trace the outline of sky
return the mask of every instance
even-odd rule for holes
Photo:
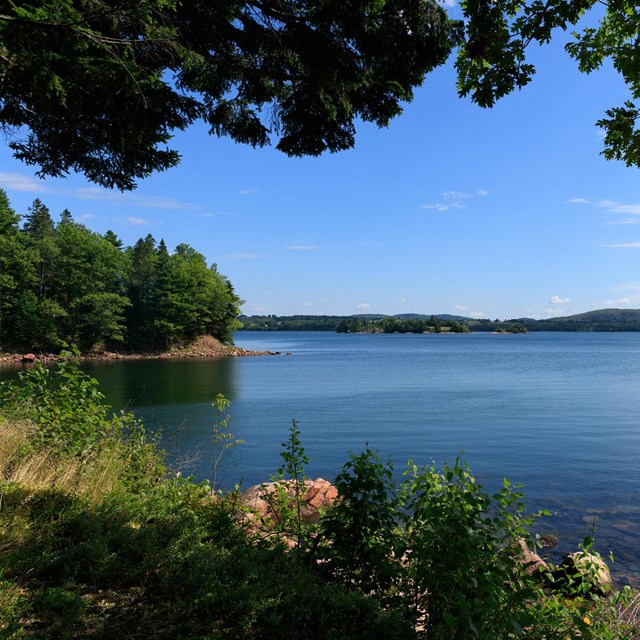
[[[571,36],[559,33],[552,46],[533,52],[538,71],[531,85],[503,100],[486,111],[457,96],[452,63],[430,74],[402,115],[384,129],[358,122],[355,149],[316,158],[292,159],[272,148],[257,149],[209,136],[202,125],[176,135],[172,146],[182,154],[181,166],[142,180],[133,193],[104,190],[78,175],[40,181],[35,168],[16,161],[0,138],[0,183],[16,211],[23,215],[36,197],[49,206],[54,220],[68,207],[75,220],[98,232],[114,230],[127,246],[150,233],[159,241],[162,237],[170,249],[183,241],[193,246],[231,280],[247,314],[347,315],[361,313],[446,313],[488,318],[555,317],[608,307],[640,308],[640,176],[638,170],[601,157],[602,134],[595,124],[608,108],[621,105],[628,95],[622,81],[610,67],[584,76],[561,47]]]

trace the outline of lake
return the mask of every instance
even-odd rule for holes
[[[316,332],[239,332],[235,344],[247,348],[280,351],[283,355],[205,360],[110,361],[83,365],[98,381],[113,406],[134,410],[151,430],[162,432],[162,441],[177,469],[201,479],[210,476],[211,402],[218,391],[232,401],[230,430],[246,443],[226,454],[221,471],[226,488],[239,481],[245,487],[268,479],[281,465],[279,453],[292,419],[298,420],[305,449],[311,460],[307,474],[333,479],[351,452],[359,453],[367,443],[386,459],[390,455],[399,476],[409,458],[418,464],[453,462],[462,452],[474,475],[489,490],[497,489],[505,476],[525,486],[526,505],[532,510],[545,506],[555,514],[539,526],[540,531],[558,534],[561,543],[549,553],[552,558],[576,549],[579,541],[595,530],[598,550],[605,555],[612,550],[617,563],[612,567],[621,581],[638,579],[640,567],[640,333],[532,333],[524,335],[357,335]]]

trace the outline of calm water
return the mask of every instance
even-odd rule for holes
[[[640,574],[640,333],[534,333],[520,336],[480,334],[464,335],[352,335],[325,333],[239,333],[235,338],[239,346],[284,352],[279,356],[201,360],[122,361],[86,365],[115,407],[128,407],[143,417],[148,427],[162,432],[164,445],[183,472],[207,478],[211,464],[207,451],[213,414],[210,404],[217,391],[233,400],[231,430],[247,443],[227,455],[222,473],[226,486],[241,481],[244,487],[267,479],[280,465],[279,451],[292,419],[299,420],[306,452],[311,458],[308,475],[333,479],[350,452],[359,452],[366,443],[392,459],[399,474],[410,457],[418,464],[452,462],[462,451],[474,474],[489,489],[497,488],[505,476],[524,485],[529,508],[547,507],[556,514],[541,525],[541,531],[557,533],[561,541],[551,557],[576,549],[577,543],[595,527],[600,552],[612,550],[616,558],[614,569],[622,579]]]

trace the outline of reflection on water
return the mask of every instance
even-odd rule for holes
[[[236,396],[235,375],[234,370],[235,358],[213,359],[215,360],[192,359],[124,360],[87,362],[83,364],[83,369],[100,381],[100,389],[107,397],[109,404],[117,408],[132,407],[130,408],[178,404],[188,405],[203,403],[210,403],[218,392],[233,401]]]

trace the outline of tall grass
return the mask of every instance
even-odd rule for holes
[[[126,452],[120,442],[114,439],[104,439],[99,448],[94,447],[78,455],[72,455],[55,449],[30,447],[30,438],[34,431],[33,426],[26,422],[0,417],[0,478],[2,482],[17,484],[31,492],[43,490],[59,490],[68,494],[81,495],[95,502],[111,491],[126,470],[128,462]]]

